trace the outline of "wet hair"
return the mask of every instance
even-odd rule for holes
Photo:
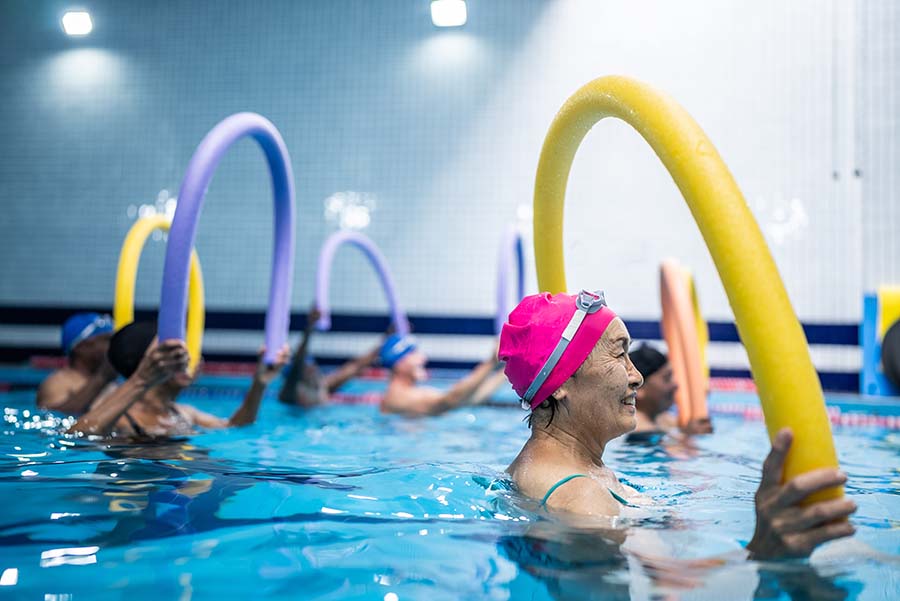
[[[529,428],[533,428],[536,417],[543,417],[545,410],[549,409],[550,415],[546,422],[545,427],[550,425],[558,410],[562,402],[552,395],[551,395],[530,412],[525,419]],[[540,409],[540,414],[536,413]]]
[[[157,333],[157,325],[155,321],[131,323],[115,333],[111,340],[107,355],[110,362],[119,374],[128,379],[133,375]]]
[[[636,369],[641,373],[642,377],[646,380],[669,362],[667,356],[648,344],[643,344],[636,349],[630,352],[629,356]]]

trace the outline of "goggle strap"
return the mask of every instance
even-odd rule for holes
[[[524,400],[530,404],[534,397],[545,382],[565,351],[587,314],[584,310],[578,309],[575,313],[564,331],[562,336],[551,354],[545,362],[535,379],[529,387],[524,396]]]
[[[567,341],[571,341],[574,337],[585,318],[587,314],[583,309],[578,309],[563,332],[561,338]]]

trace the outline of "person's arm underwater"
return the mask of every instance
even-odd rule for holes
[[[96,404],[69,429],[69,433],[76,433],[92,435],[108,435],[124,413],[150,389],[168,380],[176,374],[187,370],[189,357],[187,349],[183,341],[177,340],[168,340],[158,344],[150,344],[135,372],[119,387],[100,402]]]

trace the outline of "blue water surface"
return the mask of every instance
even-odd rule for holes
[[[753,497],[769,443],[762,423],[734,417],[715,417],[715,433],[691,444],[636,445],[614,441],[603,458],[623,479],[657,502],[640,515],[581,529],[546,514],[514,492],[489,489],[528,438],[523,412],[513,406],[468,407],[437,418],[417,419],[381,415],[374,406],[328,406],[304,412],[266,397],[258,422],[250,427],[205,433],[159,445],[137,446],[88,441],[65,436],[61,416],[34,410],[34,389],[26,385],[0,396],[4,417],[0,456],[0,597],[31,599],[196,599],[247,598],[425,600],[458,599],[900,599],[900,435],[877,428],[835,428],[842,466],[849,474],[848,492],[859,505],[854,540],[826,545],[809,561],[760,563],[746,561],[740,546],[753,534]],[[189,392],[185,401],[226,417],[239,405],[245,381],[221,378]],[[712,403],[727,401],[757,402],[751,395],[713,395]],[[836,399],[859,411],[860,399]],[[360,390],[384,384],[356,382]]]

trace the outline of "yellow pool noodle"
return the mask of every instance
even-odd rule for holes
[[[584,136],[601,118],[616,117],[631,125],[652,147],[682,193],[710,251],[734,313],[740,337],[747,351],[771,439],[782,427],[790,427],[795,437],[782,474],[785,480],[812,469],[838,466],[837,459],[819,380],[809,355],[807,343],[763,236],[733,178],[709,139],[689,114],[670,97],[641,82],[620,75],[598,78],[582,87],[565,102],[550,127],[543,146],[536,175],[534,203],[534,241],[539,290],[554,293],[567,291],[563,250],[563,212],[567,183],[574,156]],[[808,497],[809,502],[842,496],[841,486]]]
[[[708,325],[702,314],[700,307],[698,294],[693,276],[689,270],[685,269],[685,276],[687,280],[690,293],[698,340],[701,368],[704,380],[703,387],[708,394],[709,388],[709,381],[710,373],[707,354],[709,339]]]
[[[139,262],[147,239],[152,232],[157,230],[168,231],[171,224],[162,214],[139,218],[127,233],[120,252],[117,270],[113,312],[114,324],[116,331],[134,321],[134,293]],[[200,263],[196,251],[192,250],[190,262],[188,310],[186,330],[186,343],[190,355],[189,368],[192,374],[200,359],[205,318],[205,302],[203,281]]]
[[[900,287],[892,286],[880,286],[877,293],[878,299],[878,340],[882,340],[887,331],[900,317]]]

